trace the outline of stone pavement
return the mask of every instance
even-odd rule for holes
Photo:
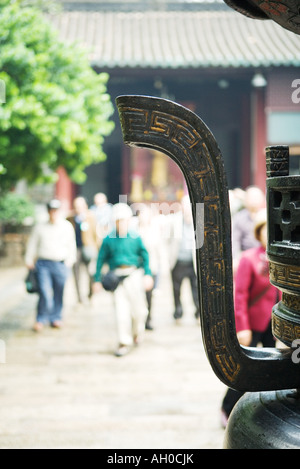
[[[101,292],[90,305],[80,306],[76,303],[72,278],[68,283],[65,305],[65,326],[61,331],[47,328],[40,334],[33,333],[31,329],[35,316],[36,295],[27,295],[24,287],[25,269],[0,269],[0,337],[6,346],[6,364],[0,364],[0,449],[60,448],[77,449],[222,449],[224,433],[220,426],[219,408],[226,388],[213,374],[204,351],[199,326],[195,320],[191,297],[187,283],[184,287],[185,315],[180,325],[175,325],[172,319],[173,305],[169,279],[166,275],[154,299],[154,320],[155,330],[147,333],[143,344],[124,358],[116,358],[113,354],[116,343],[114,319],[111,294]]]

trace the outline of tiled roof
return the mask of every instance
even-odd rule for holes
[[[224,2],[223,0],[60,0],[63,6],[64,10],[79,10],[110,11],[131,11],[160,10],[182,10],[208,8],[218,9],[223,6],[223,9],[229,8]]]
[[[275,23],[250,19],[232,11],[182,12],[112,12],[75,11],[65,12],[50,17],[53,24],[59,31],[62,39],[69,42],[77,41],[89,50],[91,65],[111,69],[118,67],[125,68],[181,68],[236,67],[300,66],[300,37],[282,28]]]

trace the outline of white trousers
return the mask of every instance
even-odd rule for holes
[[[144,271],[141,269],[136,270],[122,282],[114,293],[114,301],[116,318],[118,339],[120,344],[129,346],[133,345],[134,339],[142,337],[145,330],[145,323],[148,313],[146,298],[143,282]]]

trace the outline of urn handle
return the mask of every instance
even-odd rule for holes
[[[124,140],[129,146],[146,147],[163,152],[178,164],[186,179],[192,206],[196,236],[204,233],[203,243],[196,239],[196,250],[201,327],[206,354],[215,373],[221,381],[229,387],[241,391],[264,391],[296,388],[300,388],[300,378],[299,367],[292,362],[292,350],[288,348],[283,350],[247,348],[240,346],[237,340],[234,313],[231,235],[231,221],[227,183],[222,156],[214,136],[202,120],[191,111],[175,103],[164,99],[142,96],[119,96],[117,102]],[[204,207],[204,217],[197,216],[198,206]]]

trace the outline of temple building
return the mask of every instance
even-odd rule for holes
[[[229,188],[244,187],[254,183],[264,189],[266,176],[265,163],[265,147],[271,144],[286,144],[291,146],[291,159],[292,171],[299,170],[300,137],[300,37],[282,28],[273,22],[249,19],[232,10],[221,0],[119,0],[101,1],[63,0],[61,11],[48,16],[65,42],[77,41],[87,49],[92,67],[98,72],[107,72],[110,76],[108,87],[113,102],[118,95],[129,94],[141,94],[161,97],[173,100],[191,109],[205,122],[216,137],[224,158]],[[120,194],[126,194],[134,201],[175,201],[186,191],[185,182],[179,168],[165,155],[146,149],[130,149],[123,144],[117,109],[113,117],[116,123],[115,130],[105,141],[106,162],[87,168],[88,182],[80,187],[72,187],[62,168],[57,189],[57,196],[70,198],[73,193],[81,193],[91,202],[95,192],[105,192],[112,203],[117,202]]]

